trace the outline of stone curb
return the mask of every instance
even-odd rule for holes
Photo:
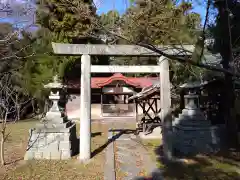
[[[113,142],[111,142],[107,147],[106,151],[106,155],[104,175],[104,180],[116,180],[115,163],[114,146]],[[110,141],[113,137],[113,132],[109,130],[108,135],[108,141]]]

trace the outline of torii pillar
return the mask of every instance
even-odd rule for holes
[[[171,160],[172,158],[172,125],[171,106],[171,93],[170,86],[169,67],[169,62],[167,58],[163,56],[162,55],[159,59],[160,73],[160,103],[161,107],[160,118],[162,121],[162,139],[163,151],[164,159],[167,160]]]
[[[80,91],[81,95],[80,106],[81,104],[80,113],[80,140],[80,144],[79,142],[80,148],[80,153],[79,160],[83,162],[88,161],[91,157],[91,59],[90,55],[82,55],[81,58],[81,87]]]

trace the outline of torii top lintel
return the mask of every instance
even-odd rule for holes
[[[134,45],[114,45],[92,44],[72,44],[56,43],[52,42],[52,45],[54,53],[60,55],[81,55],[85,54],[92,55],[98,55],[119,56],[160,56],[159,54],[148,49],[140,46]],[[161,50],[165,53],[172,55],[180,56],[185,55],[191,55],[194,50],[194,46],[192,45],[175,45],[169,46],[171,45],[165,46],[161,45],[156,47]]]

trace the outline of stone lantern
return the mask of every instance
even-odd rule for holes
[[[47,88],[51,89],[50,95],[49,96],[49,100],[51,100],[53,104],[49,111],[47,113],[45,119],[46,121],[50,121],[58,123],[60,123],[59,120],[61,119],[62,115],[58,106],[58,103],[60,99],[60,91],[64,86],[58,81],[58,77],[57,75],[53,77],[53,82],[43,86],[45,87],[43,88]]]
[[[76,124],[68,120],[64,120],[58,106],[58,102],[60,98],[59,92],[63,86],[58,80],[56,75],[53,82],[48,84],[43,87],[47,88],[51,88],[51,92],[49,98],[53,103],[52,107],[50,109],[47,113],[45,118],[44,123],[40,123],[36,124],[35,128],[30,129],[29,134],[28,149],[24,157],[25,160],[38,159],[70,159],[72,155],[76,154],[78,145],[77,146],[76,128]]]
[[[176,152],[182,155],[195,155],[199,153],[206,153],[213,150],[216,146],[217,143],[215,129],[211,125],[211,121],[206,118],[200,108],[199,101],[199,96],[197,92],[206,82],[201,83],[199,82],[189,82],[179,87],[183,88],[187,92],[184,96],[184,109],[182,109],[182,113],[179,114],[177,118],[173,121],[173,136],[174,148]]]
[[[185,108],[190,109],[198,109],[199,107],[199,94],[198,96],[195,89],[191,89],[189,90],[187,95],[184,95],[184,100]]]
[[[174,124],[183,123],[185,124],[186,121],[183,121],[187,119],[192,121],[202,121],[206,120],[206,119],[203,112],[200,109],[199,96],[198,91],[203,84],[204,83],[196,82],[189,82],[191,83],[186,83],[180,86],[180,88],[185,89],[187,93],[187,94],[184,95],[184,108],[179,116],[174,122]],[[208,124],[209,126],[209,123]]]

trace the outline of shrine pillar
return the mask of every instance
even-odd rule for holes
[[[171,160],[172,158],[172,138],[171,140],[172,132],[172,124],[171,105],[171,91],[170,86],[169,67],[169,63],[167,58],[163,56],[162,55],[159,59],[160,73],[160,105],[161,107],[160,118],[162,122],[162,136],[163,150],[164,158],[166,158],[166,160]]]
[[[82,55],[81,58],[81,96],[80,103],[81,107],[80,112],[80,144],[80,155],[79,157],[80,161],[88,161],[91,157],[91,57],[88,55]]]

